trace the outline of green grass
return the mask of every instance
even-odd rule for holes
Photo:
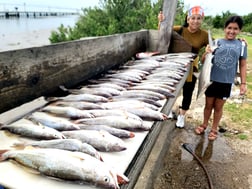
[[[236,130],[240,133],[236,135],[238,139],[244,140],[251,139],[252,139],[252,85],[252,35],[241,34],[240,33],[239,38],[243,38],[247,41],[248,45],[248,49],[247,70],[247,91],[246,98],[241,104],[235,103],[231,100],[229,100],[225,103],[224,107],[224,111],[223,115],[228,117],[229,118],[224,120],[224,123],[228,128],[228,130]],[[215,39],[219,38],[223,38],[224,34],[223,30],[213,30],[213,36]],[[231,134],[226,133],[225,136],[229,136]]]

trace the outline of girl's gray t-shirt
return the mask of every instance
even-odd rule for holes
[[[214,50],[213,55],[214,55],[212,61],[213,65],[211,69],[211,75],[210,77],[211,81],[214,81],[222,83],[233,83],[237,72],[237,66],[240,59],[246,59],[247,57],[247,46],[241,41],[237,39],[231,40],[222,39],[218,39],[216,42],[218,47]]]

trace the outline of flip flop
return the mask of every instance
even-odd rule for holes
[[[206,128],[207,128],[207,126],[201,125],[195,128],[195,133],[199,135],[203,134],[204,133]]]
[[[215,130],[211,130],[208,136],[208,138],[210,141],[214,141],[217,137],[218,136],[218,132]]]

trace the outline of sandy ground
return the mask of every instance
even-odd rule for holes
[[[31,32],[22,33],[16,34],[2,34],[0,37],[0,42],[1,40],[0,47],[0,52],[4,51],[15,50],[24,48],[41,46],[50,44],[49,38],[52,30],[48,29],[43,29],[45,30],[35,30]]]

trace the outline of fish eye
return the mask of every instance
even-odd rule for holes
[[[110,181],[109,177],[104,177],[104,182],[109,183]]]

